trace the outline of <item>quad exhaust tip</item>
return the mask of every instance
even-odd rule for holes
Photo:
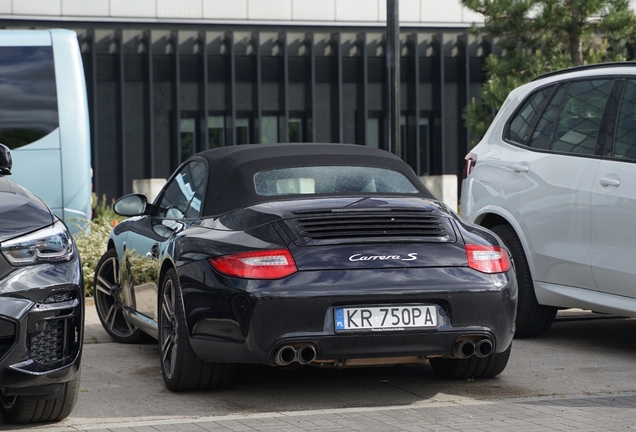
[[[475,344],[475,354],[476,356],[481,358],[486,357],[492,354],[493,348],[492,342],[487,339],[483,339],[481,340]]]
[[[453,355],[460,359],[465,359],[471,357],[475,352],[475,343],[470,340],[463,340],[456,343],[453,350]]]
[[[298,363],[305,365],[310,363],[314,361],[316,357],[316,349],[311,345],[305,345],[297,350],[297,359]]]
[[[453,349],[453,354],[456,358],[463,359],[467,359],[474,355],[477,357],[482,358],[486,357],[492,354],[493,350],[493,344],[489,339],[483,338],[476,342],[467,339],[456,342]]]
[[[317,352],[314,346],[309,344],[306,344],[297,349],[290,345],[283,346],[276,351],[274,357],[275,363],[280,366],[286,366],[294,362],[304,365],[311,363],[316,359]]]

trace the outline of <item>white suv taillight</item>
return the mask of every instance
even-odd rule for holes
[[[477,155],[473,153],[469,153],[465,158],[465,164],[463,169],[462,178],[462,179],[466,179],[471,173],[476,164],[477,160]]]

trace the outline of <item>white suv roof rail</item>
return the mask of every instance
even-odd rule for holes
[[[587,65],[577,66],[565,69],[549,72],[536,77],[531,81],[536,81],[545,78],[563,74],[567,73],[574,72],[582,71],[592,69],[602,68],[623,67],[636,66],[636,61],[627,61],[623,62],[616,62],[600,63]]]

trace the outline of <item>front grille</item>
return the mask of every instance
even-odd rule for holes
[[[65,320],[56,320],[47,322],[46,330],[38,333],[31,334],[30,338],[31,354],[32,359],[37,363],[42,365],[46,365],[60,361],[64,358],[64,350],[66,333],[65,330]]]
[[[64,366],[74,359],[79,351],[81,344],[80,338],[81,334],[81,297],[75,289],[61,290],[49,293],[29,312],[28,331],[28,346],[31,358],[39,370],[48,370]]]
[[[446,218],[435,215],[427,211],[403,209],[336,209],[316,211],[295,212],[293,218],[286,221],[287,231],[297,244],[303,245],[318,244],[335,244],[369,242],[388,242],[401,241],[424,242],[455,242],[455,237],[451,223]]]

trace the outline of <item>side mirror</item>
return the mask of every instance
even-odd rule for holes
[[[10,153],[10,149],[4,144],[0,144],[0,175],[10,175],[12,167],[12,158]]]
[[[116,213],[123,216],[129,217],[142,215],[145,213],[147,205],[147,199],[145,195],[139,194],[131,194],[120,198],[116,201],[113,208]]]

